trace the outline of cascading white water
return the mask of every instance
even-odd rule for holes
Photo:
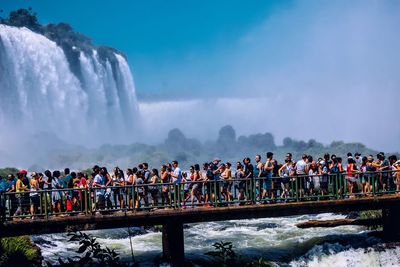
[[[73,51],[80,51],[78,66],[72,66],[63,49],[54,42],[45,37],[26,28],[22,28],[0,25],[0,123],[1,127],[15,133],[20,132],[27,134],[45,131],[54,133],[61,138],[72,143],[98,144],[107,142],[114,143],[127,141],[138,112],[133,79],[128,65],[124,57],[113,51],[116,61],[112,62],[107,58],[101,58],[95,48],[90,52],[83,52],[72,46]],[[80,70],[80,76],[71,70],[76,67]]]
[[[187,225],[184,230],[185,240],[185,256],[189,261],[193,261],[195,266],[208,266],[207,262],[199,265],[199,260],[207,259],[206,252],[214,250],[212,244],[219,241],[232,242],[235,251],[240,255],[252,258],[264,258],[272,261],[278,266],[304,267],[309,266],[350,266],[354,267],[373,266],[400,266],[400,247],[391,245],[386,247],[382,241],[370,233],[365,227],[348,225],[331,228],[313,228],[303,229],[297,228],[295,224],[311,220],[342,219],[345,215],[325,214],[318,215],[307,215],[277,218],[269,218],[234,221],[212,222]],[[136,229],[131,229],[135,234],[132,238],[133,253],[140,266],[159,266],[154,264],[154,259],[161,255],[162,247],[161,232],[156,232],[152,230]],[[48,235],[33,236],[33,240],[41,249],[44,260],[57,264],[58,258],[64,258],[78,255],[76,251],[80,244],[69,242],[66,234],[52,234]],[[123,261],[131,262],[131,249],[129,236],[126,228],[119,229],[91,231],[91,233],[101,244],[117,251]]]

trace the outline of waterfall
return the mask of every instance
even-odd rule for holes
[[[0,135],[7,129],[14,133],[21,132],[25,134],[32,134],[43,131],[53,133],[62,139],[72,143],[90,144],[115,143],[131,141],[132,131],[138,112],[138,108],[132,74],[124,57],[114,50],[107,51],[107,56],[103,56],[95,47],[89,51],[72,46],[67,49],[76,53],[65,53],[65,47],[61,47],[43,35],[33,32],[26,28],[17,28],[0,24],[0,125],[2,129]],[[76,59],[72,58],[73,54],[78,55]]]

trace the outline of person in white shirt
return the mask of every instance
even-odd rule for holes
[[[180,168],[178,166],[178,162],[176,161],[172,161],[173,171],[171,174],[172,182],[172,183],[177,184],[181,183],[182,177],[182,172]]]
[[[297,162],[296,165],[296,174],[300,176],[301,177],[297,177],[298,181],[299,189],[299,193],[300,197],[303,197],[306,186],[306,183],[307,177],[303,175],[306,175],[307,173],[307,156],[308,155],[304,154],[302,155],[302,159]]]
[[[177,194],[176,196],[177,198],[177,203],[181,203],[180,184],[182,180],[182,172],[180,168],[178,166],[178,161],[174,160],[172,163],[173,170],[171,173],[171,182],[175,185],[176,185],[177,190],[171,190],[172,193]]]

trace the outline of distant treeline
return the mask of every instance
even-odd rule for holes
[[[140,162],[147,162],[152,166],[157,167],[161,164],[174,160],[178,160],[183,167],[186,168],[195,163],[201,163],[209,161],[214,157],[218,157],[225,161],[235,162],[246,157],[253,159],[256,154],[260,154],[265,160],[265,153],[269,151],[273,152],[275,157],[279,163],[283,161],[285,153],[291,152],[296,160],[303,153],[310,154],[316,157],[321,156],[326,152],[335,154],[344,158],[348,152],[358,152],[364,155],[371,154],[375,155],[379,152],[368,148],[364,145],[360,143],[345,143],[341,141],[334,141],[329,145],[325,145],[313,139],[307,141],[295,140],[289,137],[284,138],[282,145],[276,145],[274,137],[271,133],[255,134],[237,137],[235,130],[232,126],[226,125],[220,129],[219,133],[216,139],[203,142],[193,138],[186,137],[181,130],[177,129],[170,130],[164,142],[157,145],[151,145],[139,143],[135,143],[130,145],[104,145],[95,149],[90,149],[82,147],[76,147],[65,149],[54,150],[49,158],[50,162],[36,164],[29,169],[38,171],[44,169],[40,166],[47,167],[61,168],[68,167],[78,169],[87,168],[95,164],[99,164],[112,167],[117,165],[122,168],[131,167]]]

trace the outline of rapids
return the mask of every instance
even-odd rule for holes
[[[288,217],[204,223],[186,225],[185,230],[185,255],[187,259],[202,266],[210,259],[204,253],[212,250],[212,244],[219,241],[232,242],[237,253],[255,258],[260,257],[270,260],[281,266],[396,266],[400,266],[400,247],[383,248],[382,240],[369,234],[365,227],[357,226],[342,226],[334,228],[320,228],[298,229],[295,224],[311,219],[336,219],[346,217],[341,215],[327,214]],[[134,233],[132,239],[134,256],[141,266],[152,266],[154,259],[161,255],[161,233],[153,230],[147,230],[139,228],[131,228]],[[77,244],[67,242],[64,234],[34,236],[33,240],[41,248],[44,259],[54,263],[59,257],[72,256],[77,248]],[[101,244],[114,248],[120,253],[122,260],[129,262],[131,258],[130,244],[127,229],[116,229],[101,231],[90,231],[92,235],[96,236]]]

